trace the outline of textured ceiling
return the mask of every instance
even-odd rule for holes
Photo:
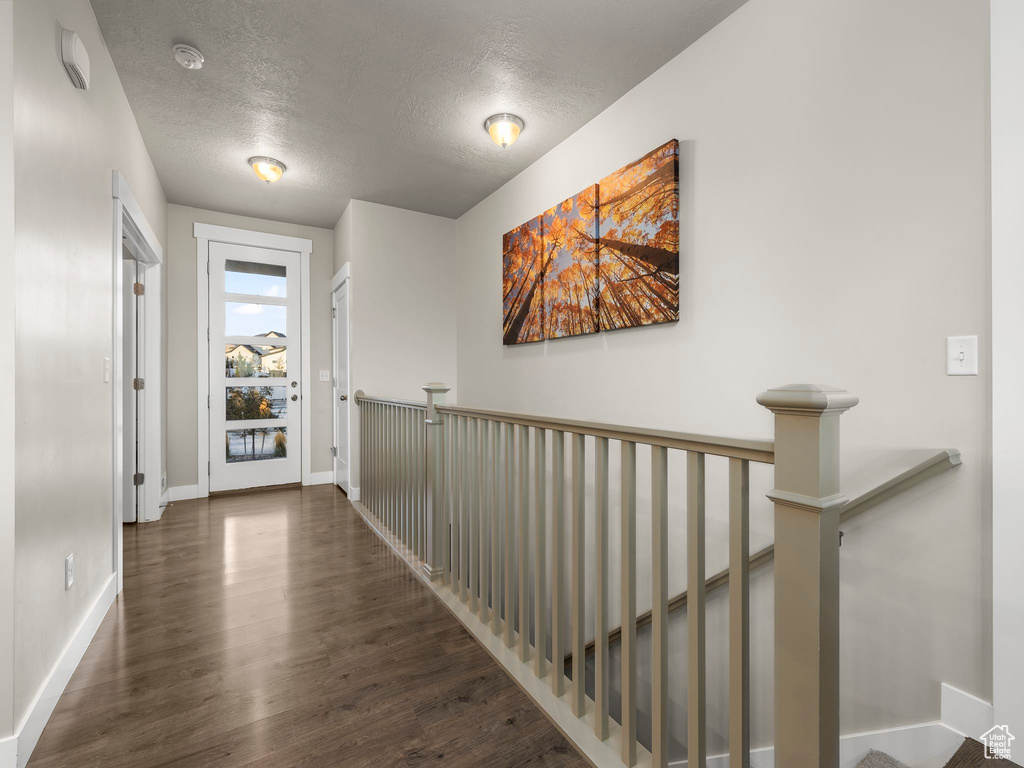
[[[471,0],[92,0],[100,26],[169,201],[227,212],[333,228],[351,197],[454,218],[502,185],[731,13],[746,0],[521,0],[515,3]],[[519,114],[527,125],[518,143],[504,151],[492,143],[481,126],[486,117],[502,110]],[[258,180],[245,163],[249,156],[266,154],[282,160],[289,168],[283,180],[270,186]],[[197,46],[207,58],[203,70],[188,72],[175,63],[171,49],[178,41]]]

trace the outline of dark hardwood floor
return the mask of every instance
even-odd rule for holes
[[[30,768],[112,766],[218,766],[473,766],[583,766],[587,764],[450,614],[366,526],[341,493],[331,485],[177,503],[168,508],[160,522],[125,528],[125,590],[111,609],[52,716],[29,763]]]

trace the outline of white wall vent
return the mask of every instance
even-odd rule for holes
[[[84,45],[77,34],[67,29],[63,29],[61,47],[63,64],[74,86],[79,89],[88,90],[89,86],[90,70],[89,58]]]

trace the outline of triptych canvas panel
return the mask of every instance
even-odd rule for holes
[[[508,233],[503,237],[503,343],[509,345],[675,321],[679,316],[678,142],[674,139]]]

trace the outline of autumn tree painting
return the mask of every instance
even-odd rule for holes
[[[679,310],[678,144],[677,140],[672,140],[625,167],[609,175],[599,183],[599,214],[598,237],[599,246],[600,322],[603,330],[650,325],[678,320]]]
[[[672,140],[508,233],[503,237],[503,343],[508,345],[674,321],[679,317],[678,141]]]
[[[544,260],[543,272],[544,322],[544,337],[548,339],[599,332],[597,276],[598,249],[594,238],[597,186],[593,185],[548,211],[543,216],[543,238]]]
[[[509,345],[543,340],[543,292],[542,285],[543,273],[541,259],[543,248],[543,217],[539,216],[503,235],[503,343]]]

